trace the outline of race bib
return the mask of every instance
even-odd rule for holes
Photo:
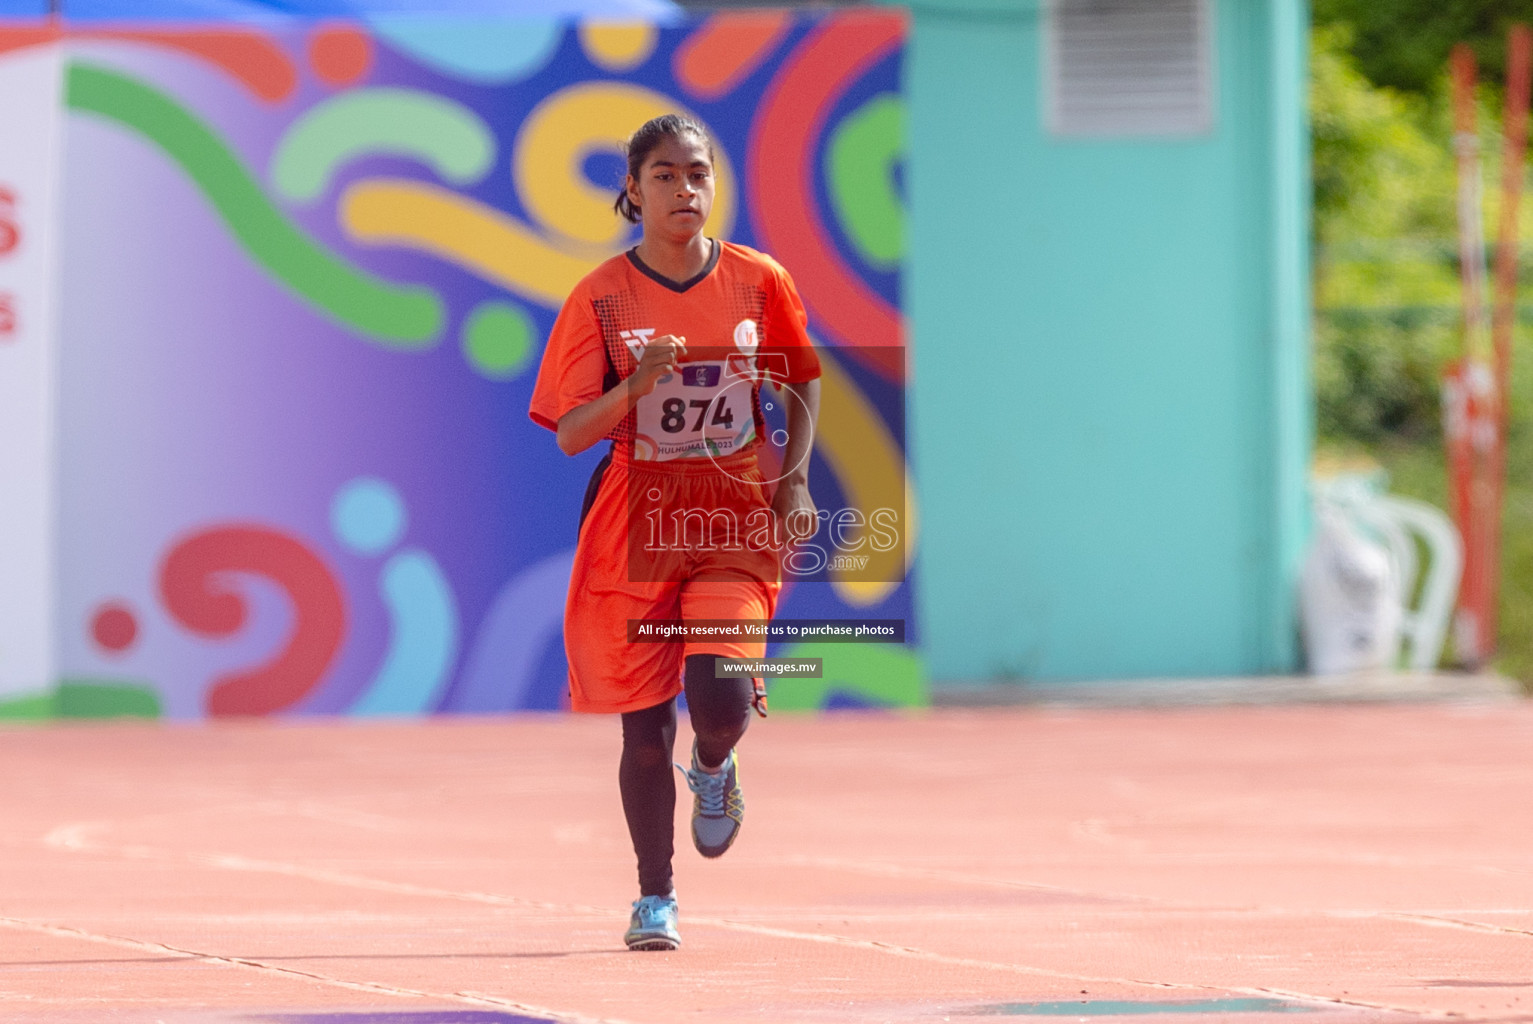
[[[685,363],[678,371],[660,378],[654,391],[640,399],[636,406],[636,432],[633,457],[637,460],[664,461],[681,458],[720,457],[743,450],[756,437],[753,404],[754,374],[744,372],[731,361]]]

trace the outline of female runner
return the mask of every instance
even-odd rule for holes
[[[716,657],[761,659],[765,638],[738,630],[666,643],[639,642],[638,620],[764,622],[774,615],[784,546],[813,534],[818,525],[806,478],[819,401],[819,364],[810,344],[803,307],[787,271],[765,254],[703,235],[715,193],[714,150],[704,127],[689,118],[666,114],[639,127],[627,144],[628,174],[614,209],[643,230],[638,246],[602,264],[580,282],[563,305],[546,347],[529,411],[533,420],[555,432],[561,450],[573,456],[605,438],[613,443],[588,485],[564,617],[572,711],[621,714],[623,739],[618,788],[638,863],[639,889],[625,941],[630,949],[667,950],[680,945],[672,870],[675,785],[671,770],[678,694],[684,691],[695,737],[690,769],[682,769],[694,796],[693,843],[705,857],[720,857],[735,840],[744,818],[736,748],[753,708],[765,715],[765,688],[751,675],[716,677]],[[772,384],[784,405],[788,428],[764,439],[761,384]],[[757,457],[766,439],[776,443],[768,480]]]

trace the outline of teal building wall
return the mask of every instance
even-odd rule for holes
[[[923,0],[915,8],[907,74],[909,227],[908,297],[913,353],[911,432],[922,523],[919,562],[920,625],[934,684],[1274,673],[1297,668],[1295,580],[1306,529],[1305,487],[1312,443],[1308,354],[1307,12],[1300,0],[1212,0],[1216,114],[1212,131],[1192,138],[1063,138],[1044,124],[1040,0]]]

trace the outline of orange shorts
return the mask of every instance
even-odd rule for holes
[[[580,530],[566,606],[564,630],[572,711],[599,713],[628,712],[658,705],[681,692],[684,657],[704,653],[744,658],[764,658],[765,641],[689,640],[682,642],[628,642],[629,619],[771,619],[780,589],[779,550],[768,543],[773,518],[768,493],[752,452],[717,460],[691,459],[654,463],[615,457],[604,474]]]

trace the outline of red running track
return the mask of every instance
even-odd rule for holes
[[[13,727],[1,731],[0,1022],[448,1024],[536,1020],[631,1022],[909,1022],[1076,1019],[1322,1024],[1420,1019],[1533,1021],[1533,706],[1512,702],[1479,706],[1368,706],[1066,712],[1040,710],[779,716],[754,725],[741,750],[749,816],[740,842],[722,861],[705,862],[685,845],[685,802],[678,816],[683,949],[669,955],[621,950],[633,870],[616,791],[617,724],[610,718],[529,717],[372,724],[329,722]]]

